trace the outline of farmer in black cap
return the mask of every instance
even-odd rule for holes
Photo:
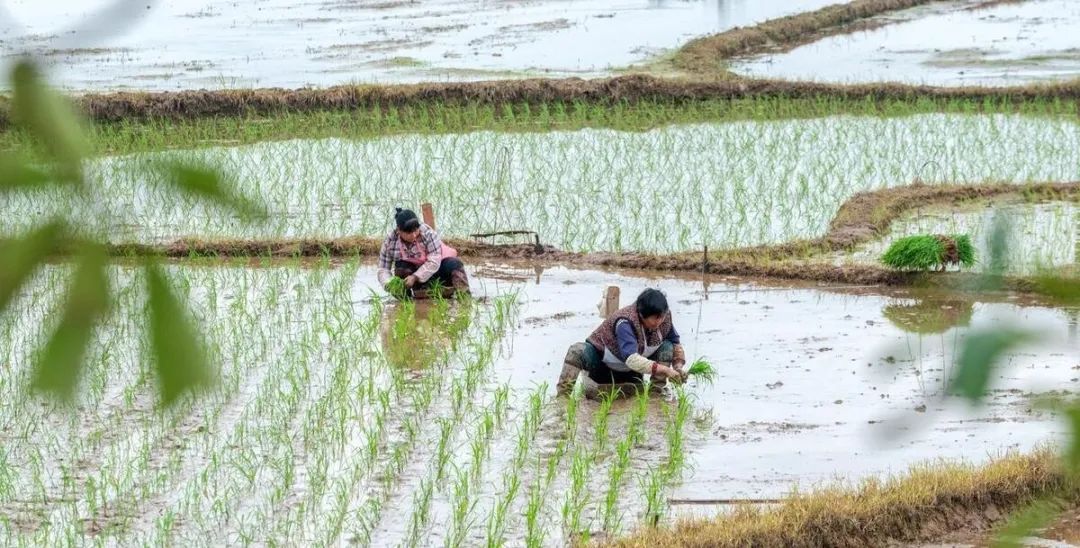
[[[395,227],[387,236],[380,248],[378,276],[379,283],[393,293],[388,284],[394,276],[403,279],[405,293],[416,298],[428,297],[434,281],[438,280],[443,295],[470,294],[469,282],[462,262],[458,259],[456,250],[443,243],[434,229],[420,221],[412,210],[396,208]]]

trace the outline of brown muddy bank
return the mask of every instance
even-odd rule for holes
[[[1020,195],[1033,199],[1076,199],[1080,192],[1080,182],[1021,185],[1001,184],[975,185],[915,185],[858,193],[842,205],[825,235],[819,238],[772,245],[705,252],[690,252],[662,255],[634,253],[577,253],[531,244],[497,245],[462,239],[447,239],[463,257],[493,260],[506,259],[528,259],[554,264],[681,272],[705,272],[716,274],[874,285],[924,285],[963,289],[985,289],[984,278],[978,274],[953,272],[928,274],[896,271],[873,265],[838,265],[814,260],[820,255],[853,249],[884,234],[892,222],[907,212],[919,207],[956,204],[971,200]],[[348,237],[332,239],[224,240],[181,239],[164,245],[116,244],[109,249],[114,256],[158,255],[177,258],[199,256],[252,257],[373,256],[378,253],[381,238]],[[1032,291],[1032,281],[1021,276],[997,280],[1003,288],[1019,291]]]
[[[769,51],[783,51],[832,35],[854,32],[883,26],[885,22],[870,22],[865,19],[890,12],[907,9],[943,0],[856,0],[850,3],[831,5],[817,10],[769,20],[753,26],[733,29],[710,36],[694,39],[679,50],[671,61],[673,65],[692,74],[721,76],[726,70],[723,62],[734,57],[763,53]]]
[[[121,92],[83,95],[73,98],[78,109],[97,122],[156,119],[179,120],[398,107],[427,108],[443,105],[535,105],[576,103],[604,105],[645,101],[680,103],[697,101],[754,98],[827,98],[857,101],[988,100],[1021,102],[1036,100],[1080,100],[1080,81],[1004,87],[940,87],[891,83],[855,84],[831,84],[743,78],[724,71],[722,63],[734,57],[787,49],[830,35],[884,25],[866,19],[878,15],[943,0],[858,0],[849,4],[829,6],[815,11],[770,20],[693,40],[681,48],[669,62],[687,78],[667,78],[641,74],[592,79],[571,78],[506,80],[383,85],[346,85],[315,89],[285,89],[277,88],[159,92]],[[0,96],[0,130],[11,126],[8,101]]]
[[[718,81],[698,81],[637,74],[600,79],[530,79],[511,81],[339,86],[321,89],[268,89],[162,92],[124,92],[84,95],[74,99],[76,107],[94,121],[103,123],[159,119],[170,120],[188,120],[219,117],[268,116],[282,114],[386,108],[432,108],[444,105],[492,105],[501,106],[579,104],[602,106],[646,101],[679,104],[701,101],[756,98],[823,99],[878,102],[889,101],[951,100],[1024,102],[1080,99],[1080,82],[1073,82],[1003,87],[940,87],[891,83],[853,84],[830,84],[742,78]],[[12,126],[7,100],[0,102],[0,130]]]

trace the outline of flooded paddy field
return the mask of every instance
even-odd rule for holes
[[[680,279],[641,272],[600,272],[537,264],[470,264],[476,303],[391,303],[373,292],[375,271],[367,264],[256,260],[246,264],[174,263],[167,270],[175,288],[190,300],[221,378],[212,392],[165,412],[154,408],[154,380],[141,356],[146,334],[132,310],[142,306],[140,271],[118,264],[109,272],[119,293],[117,308],[92,345],[75,413],[26,393],[32,347],[49,328],[36,324],[57,302],[64,266],[46,268],[19,296],[0,324],[5,374],[0,380],[0,532],[7,546],[92,542],[206,545],[221,543],[485,544],[489,542],[559,544],[583,532],[594,538],[631,530],[659,513],[665,521],[721,499],[772,499],[822,482],[901,472],[913,463],[945,457],[979,462],[1009,449],[1023,451],[1060,439],[1067,427],[1051,413],[1033,406],[1036,394],[1071,394],[1080,375],[1078,310],[1045,307],[1016,295],[998,294],[982,297],[872,288],[785,285],[735,278]],[[606,403],[555,396],[553,387],[566,347],[581,340],[599,323],[596,302],[607,285],[621,286],[624,304],[646,286],[665,290],[689,357],[708,356],[721,375],[712,386],[692,379],[682,392]],[[973,329],[1016,322],[1046,333],[1044,345],[1017,349],[992,381],[989,401],[976,409],[943,398],[957,349]]]
[[[325,237],[385,235],[393,207],[433,202],[443,237],[465,237],[476,232],[525,229],[538,232],[543,242],[572,251],[685,251],[777,243],[824,234],[841,204],[857,192],[909,184],[917,178],[929,184],[1080,180],[1080,131],[1075,120],[1006,115],[956,115],[936,114],[889,118],[843,116],[797,120],[668,126],[640,133],[590,129],[540,133],[493,133],[390,136],[367,140],[291,140],[241,146],[140,154],[97,159],[87,171],[109,200],[89,203],[62,194],[52,199],[40,194],[16,196],[0,205],[0,233],[10,233],[62,211],[87,226],[101,225],[103,236],[114,242],[159,242],[181,237]],[[248,220],[168,192],[164,184],[146,177],[139,167],[166,159],[221,167],[240,191],[266,205],[267,219]],[[655,214],[664,223],[645,222]]]
[[[1017,2],[957,2],[926,6],[869,19],[887,24],[869,31],[831,36],[786,52],[757,56],[733,63],[732,70],[746,76],[842,83],[895,82],[949,86],[982,85],[986,86],[1017,85],[1075,79],[1080,70],[1080,51],[1072,32],[1080,23],[1080,4],[1067,0],[1026,0]]]
[[[930,207],[918,210],[894,222],[889,232],[879,240],[870,243],[851,253],[838,254],[839,262],[876,263],[892,241],[903,237],[918,234],[968,234],[975,248],[977,262],[974,271],[986,272],[994,268],[1002,268],[1006,273],[1020,275],[1036,274],[1041,270],[1075,269],[1080,260],[1080,206],[1075,202],[1062,201],[1030,203],[1013,200],[1004,202],[981,202],[958,207]],[[991,260],[996,222],[1006,229],[1003,241],[1005,254],[1001,265],[992,265]]]
[[[0,39],[8,55],[29,51],[49,61],[57,84],[70,91],[215,89],[326,86],[355,82],[373,83],[484,80],[507,78],[606,75],[674,49],[694,37],[833,4],[832,0],[798,0],[588,1],[569,4],[553,1],[475,2],[448,0],[429,2],[365,0],[323,0],[299,3],[276,0],[254,3],[213,0],[148,2],[129,13],[131,24],[105,41],[79,25],[92,12],[109,4],[103,0],[84,2],[35,2],[16,0],[0,11]]]

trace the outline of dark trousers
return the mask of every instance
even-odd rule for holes
[[[597,349],[590,343],[586,341],[584,345],[583,358],[585,369],[592,380],[598,383],[605,384],[630,383],[644,383],[644,375],[633,371],[621,371],[613,370],[603,362],[603,351]],[[653,355],[647,357],[657,361],[670,363],[673,358],[673,345],[665,340]]]
[[[460,259],[453,257],[451,258],[443,258],[441,262],[438,270],[428,281],[415,287],[420,288],[428,287],[433,279],[439,279],[443,287],[453,287],[453,272],[460,270],[464,271],[464,265]],[[413,274],[418,270],[418,266],[412,263],[401,261],[397,261],[394,265],[394,275],[403,279],[408,276]]]

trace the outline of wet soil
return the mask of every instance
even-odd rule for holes
[[[1045,309],[1020,295],[965,296],[939,291],[838,287],[804,282],[790,284],[724,276],[694,277],[632,271],[598,272],[557,267],[545,270],[537,281],[522,282],[522,319],[503,373],[517,387],[553,381],[561,364],[561,350],[584,337],[600,320],[595,305],[606,284],[621,286],[624,304],[644,287],[658,287],[666,292],[689,357],[706,356],[721,373],[713,386],[690,381],[699,415],[695,423],[692,473],[668,496],[673,516],[712,516],[741,503],[772,504],[785,498],[797,484],[801,491],[843,480],[903,472],[909,464],[943,457],[977,462],[1008,450],[1025,451],[1060,439],[1068,429],[1051,414],[1035,407],[1034,399],[1050,390],[1074,390],[1080,335],[1076,310]],[[1018,321],[1060,337],[1048,347],[1019,350],[994,382],[993,391],[984,406],[975,409],[945,396],[958,349],[970,331]],[[1000,521],[1002,513],[978,504],[970,507],[943,508],[911,535],[931,539],[962,525],[987,527]],[[532,271],[526,264],[507,263],[506,272]],[[908,318],[899,321],[890,309],[907,305]]]
[[[547,405],[526,468],[509,468],[515,451],[515,431],[527,406],[526,396],[545,384],[550,396],[567,346],[584,338],[600,321],[596,304],[607,285],[621,286],[624,304],[645,287],[660,287],[667,295],[688,357],[707,356],[721,375],[713,386],[691,380],[692,416],[686,427],[685,455],[692,465],[667,495],[673,517],[702,508],[700,500],[780,500],[793,488],[902,471],[912,463],[942,457],[979,461],[1006,449],[1024,451],[1061,437],[1068,429],[1051,413],[1034,407],[1031,397],[1051,390],[1075,390],[1079,337],[1076,310],[1050,308],[1021,295],[996,294],[985,297],[908,289],[838,287],[812,282],[780,283],[718,275],[679,276],[662,272],[584,270],[515,261],[467,262],[482,316],[499,295],[517,294],[518,307],[513,324],[502,337],[484,383],[510,386],[510,420],[494,442],[478,488],[477,514],[484,517],[504,490],[502,480],[508,468],[530,486],[566,435],[562,400]],[[145,499],[117,498],[91,517],[86,534],[106,539],[155,534],[160,514],[206,470],[209,447],[231,455],[240,449],[223,446],[241,421],[261,426],[259,411],[248,404],[260,391],[286,389],[289,368],[322,365],[316,350],[333,351],[334,318],[343,314],[348,327],[369,310],[376,285],[374,267],[334,260],[329,268],[268,258],[264,264],[210,268],[207,261],[172,260],[170,274],[189,278],[208,330],[224,322],[229,336],[222,356],[263,356],[225,365],[226,370],[242,369],[238,392],[223,402],[225,409],[201,411],[169,428],[148,446],[154,456],[148,475],[165,473],[167,491],[149,490]],[[1024,348],[1009,356],[1009,366],[994,377],[992,397],[979,409],[957,404],[944,396],[956,350],[972,329],[1017,321],[1048,334],[1044,346]],[[369,477],[352,494],[362,502],[373,489],[385,490],[385,506],[370,541],[377,545],[402,543],[419,489],[428,482],[439,426],[434,420],[426,424],[399,480],[386,487]],[[668,458],[664,417],[671,404],[662,396],[650,400],[642,441],[636,447],[618,500],[623,532],[639,523],[644,507],[641,484],[652,464]],[[152,400],[120,406],[120,392],[105,400],[106,410],[69,429],[88,428],[102,436],[80,473],[90,477],[103,467],[99,460],[117,446],[155,424]],[[582,527],[596,538],[618,532],[603,531],[602,500],[618,444],[636,402],[622,400],[612,407],[609,434],[591,472]],[[290,517],[307,492],[319,463],[310,460],[294,424],[281,424],[294,451],[279,455],[277,439],[246,438],[264,451],[253,458],[294,459],[298,475],[274,510]],[[945,305],[972,311],[933,335],[889,316],[889,306],[926,302],[928,312]],[[568,482],[567,460],[558,465],[543,512],[554,543],[564,540],[559,513]],[[427,304],[413,325],[422,332],[414,349],[451,344],[454,334],[437,326],[437,311]],[[37,527],[53,507],[46,500],[22,506],[10,501],[2,507],[21,530]],[[412,382],[431,374],[457,375],[446,366],[391,352]],[[578,438],[585,449],[593,447],[597,403],[586,401],[578,412]],[[523,543],[525,489],[514,500],[506,543]],[[375,343],[387,352],[402,308],[388,304]],[[430,524],[447,523],[451,513],[449,487],[437,490]],[[205,538],[212,533],[194,520],[176,523],[178,539]],[[312,367],[311,395],[333,384],[321,367]],[[308,358],[278,363],[277,353],[311,346]],[[0,432],[5,448],[25,445],[13,430]],[[485,541],[483,522],[469,532],[469,544]],[[424,535],[438,545],[447,531],[434,525]],[[388,444],[403,435],[397,417],[390,426]],[[234,515],[246,515],[254,510],[230,498]],[[68,431],[59,415],[50,415],[54,431]],[[487,406],[492,395],[482,391],[475,403]],[[437,401],[432,416],[444,415],[446,402]],[[352,448],[358,426],[343,432]],[[179,472],[164,466],[179,454]],[[466,448],[453,461],[467,465]],[[218,533],[235,535],[230,521]],[[236,331],[258,335],[236,341]]]

